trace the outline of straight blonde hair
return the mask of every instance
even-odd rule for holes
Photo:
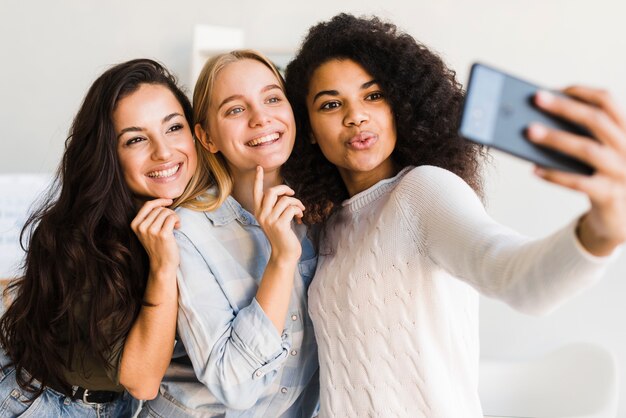
[[[175,206],[181,206],[200,211],[210,211],[219,207],[231,193],[234,181],[222,153],[212,153],[202,145],[202,141],[196,138],[196,149],[198,153],[198,166],[188,186],[184,192],[178,199]],[[208,120],[208,114],[215,81],[219,72],[232,63],[248,59],[255,60],[267,66],[276,77],[281,88],[285,90],[284,80],[277,68],[266,56],[257,51],[249,49],[242,49],[220,54],[212,57],[206,62],[202,69],[195,86],[193,96],[193,104],[194,136],[195,134],[195,126],[199,125],[207,133],[209,129]],[[207,188],[215,186],[217,190],[217,194],[207,193]]]

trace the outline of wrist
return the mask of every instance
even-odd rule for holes
[[[299,260],[301,254],[294,252],[278,252],[273,250],[268,261],[268,265],[272,265],[276,267],[281,269],[294,268]]]
[[[170,281],[175,280],[177,272],[178,264],[163,264],[155,265],[151,264],[149,272],[149,279],[160,282],[165,281],[169,282]]]
[[[593,227],[589,214],[587,214],[581,217],[576,228],[576,235],[581,245],[590,253],[595,256],[608,256],[623,242],[613,238],[609,235],[605,235],[599,232],[598,229]]]
[[[155,307],[165,305],[172,305],[177,306],[178,300],[178,288],[175,274],[168,276],[150,276],[143,295],[142,304],[145,307]]]

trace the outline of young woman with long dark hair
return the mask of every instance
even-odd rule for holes
[[[13,300],[0,320],[0,344],[3,350],[0,375],[0,415],[4,417],[21,416],[109,416],[114,417],[131,416],[136,402],[124,389],[139,398],[153,398],[170,359],[174,343],[177,302],[176,272],[179,254],[172,232],[179,224],[178,216],[169,208],[183,194],[189,183],[204,182],[191,129],[192,113],[190,102],[167,69],[153,60],[139,59],[119,64],[104,72],[91,86],[74,120],[53,188],[40,208],[31,215],[21,233],[26,252],[22,277],[7,288]]]

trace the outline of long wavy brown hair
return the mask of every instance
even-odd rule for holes
[[[24,275],[6,289],[13,301],[0,320],[0,343],[15,365],[19,384],[25,389],[34,390],[31,379],[36,379],[44,386],[49,386],[71,395],[71,382],[66,381],[65,372],[88,352],[110,367],[110,357],[123,348],[123,342],[140,310],[148,273],[148,256],[129,225],[137,212],[137,204],[124,179],[117,152],[117,142],[112,117],[119,100],[134,92],[143,84],[159,84],[169,89],[181,104],[188,122],[192,126],[192,109],[188,98],[178,86],[175,78],[159,63],[145,58],[119,64],[104,72],[91,86],[74,120],[65,144],[65,151],[52,188],[39,208],[30,216],[21,233],[21,243],[26,252],[23,268]],[[32,378],[26,381],[22,373],[25,369]],[[79,347],[86,347],[84,352],[77,352]]]
[[[330,20],[311,27],[295,57],[286,68],[287,96],[292,106],[297,124],[296,142],[290,158],[283,167],[283,176],[292,187],[307,209],[303,220],[309,224],[324,222],[334,211],[341,207],[340,203],[348,197],[348,193],[336,167],[325,158],[319,147],[309,141],[311,129],[306,103],[311,77],[319,66],[332,59],[349,59],[359,64],[379,83],[393,111],[397,133],[397,143],[391,157],[397,167],[432,165],[444,168],[457,174],[482,195],[481,163],[485,154],[482,148],[462,139],[457,133],[464,94],[461,85],[455,80],[455,73],[446,66],[439,56],[391,23],[382,21],[378,18],[361,18],[346,14],[339,14]]]

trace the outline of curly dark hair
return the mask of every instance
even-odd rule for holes
[[[138,211],[134,197],[126,183],[117,152],[117,140],[112,117],[118,102],[135,91],[143,84],[157,84],[168,88],[180,103],[191,127],[192,109],[188,98],[178,86],[175,77],[159,63],[148,59],[138,59],[116,65],[105,72],[92,84],[74,120],[65,144],[65,151],[52,188],[39,208],[30,216],[21,232],[21,243],[26,252],[23,277],[11,284],[5,291],[15,298],[0,320],[0,344],[15,365],[18,382],[22,388],[40,393],[47,385],[70,396],[72,388],[65,372],[81,364],[86,352],[111,368],[110,358],[123,348],[123,343],[141,308],[149,267],[147,254],[129,225]],[[38,379],[43,385],[36,391],[31,379]],[[23,370],[30,374],[30,380],[24,379]]]
[[[376,18],[361,18],[342,13],[325,22],[319,23],[310,29],[295,57],[286,68],[287,95],[293,109],[297,124],[297,137],[292,155],[283,168],[283,177],[296,191],[306,208],[304,221],[309,224],[324,222],[349,195],[336,167],[326,159],[318,146],[309,142],[311,128],[306,103],[310,80],[316,69],[331,59],[349,59],[359,64],[379,83],[393,111],[397,133],[397,143],[391,157],[397,167],[432,165],[444,168],[459,175],[478,193],[482,195],[481,162],[485,154],[483,148],[462,139],[457,133],[464,94],[461,85],[455,80],[455,72],[448,68],[438,56],[409,35],[398,30],[395,25]]]

